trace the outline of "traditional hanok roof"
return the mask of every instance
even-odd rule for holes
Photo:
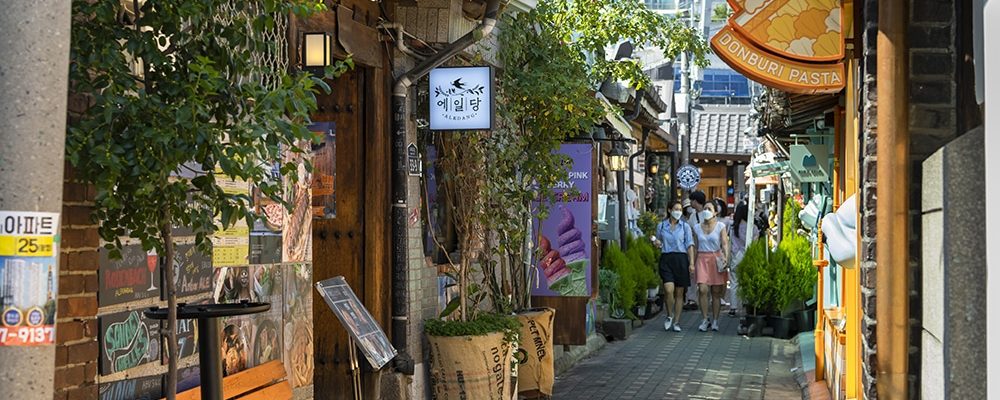
[[[694,108],[691,129],[691,153],[693,158],[742,159],[748,160],[753,149],[754,138],[746,134],[751,125],[749,105],[702,105]]]

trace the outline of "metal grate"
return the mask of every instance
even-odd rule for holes
[[[273,14],[274,25],[270,28],[259,31],[253,28],[253,22],[257,17],[265,12],[260,1],[246,1],[226,2],[220,5],[216,18],[220,24],[229,25],[238,24],[245,25],[245,29],[254,37],[255,41],[263,45],[251,49],[251,58],[254,66],[250,75],[239,77],[237,82],[241,84],[250,81],[258,82],[267,90],[277,89],[281,84],[281,80],[288,70],[288,46],[287,42],[288,16],[283,14]]]

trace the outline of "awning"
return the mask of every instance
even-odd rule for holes
[[[616,131],[624,137],[630,139],[635,139],[633,132],[634,128],[624,117],[614,112],[615,107],[602,93],[598,92],[597,96],[605,105],[608,110],[605,118],[614,129]]]

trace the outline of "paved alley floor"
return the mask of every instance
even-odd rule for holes
[[[701,319],[699,312],[685,310],[681,326],[685,330],[679,333],[663,331],[663,316],[654,318],[633,332],[627,340],[611,342],[593,356],[582,361],[556,379],[553,399],[756,399],[800,399],[801,396],[784,360],[774,360],[789,346],[788,341],[765,337],[749,338],[737,335],[738,318],[723,315],[720,319],[720,332],[699,332],[697,326]]]

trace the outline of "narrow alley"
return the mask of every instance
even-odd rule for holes
[[[793,342],[769,337],[748,337],[736,334],[738,318],[726,316],[720,318],[720,332],[698,332],[697,327],[698,316],[696,311],[684,311],[681,332],[665,332],[662,327],[663,316],[649,320],[626,340],[610,342],[593,356],[579,363],[556,380],[554,398],[563,399],[766,399],[801,399],[802,395],[792,371],[799,355]]]

